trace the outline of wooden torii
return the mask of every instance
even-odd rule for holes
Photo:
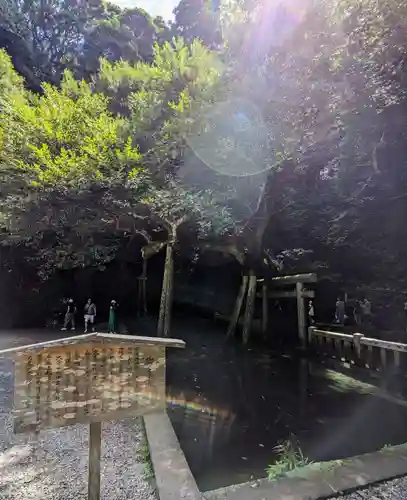
[[[290,285],[296,287],[292,290],[278,290],[268,291],[268,283],[264,280],[257,280],[262,282],[262,291],[256,295],[262,298],[262,328],[263,336],[267,336],[268,324],[268,303],[269,299],[288,298],[296,298],[297,302],[297,317],[298,331],[301,347],[306,347],[307,331],[307,317],[304,299],[311,299],[315,297],[315,291],[304,289],[304,284],[317,282],[317,277],[315,273],[309,273],[305,274],[300,274],[275,277],[270,280],[271,285],[282,286]]]

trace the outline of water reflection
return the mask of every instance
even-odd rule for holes
[[[215,331],[210,323],[196,321],[192,323],[174,324],[173,337],[186,339],[187,347],[183,350],[168,350],[167,375],[167,408],[185,455],[201,490],[206,491],[264,476],[266,467],[275,459],[273,448],[279,442],[295,435],[305,455],[312,461],[336,459],[376,450],[387,444],[407,442],[407,404],[402,395],[388,395],[378,383],[356,380],[350,376],[327,367],[310,361],[290,352],[274,352],[262,348],[247,350],[235,344],[224,344],[224,331]],[[0,335],[0,349],[56,338],[57,334],[41,332],[32,335],[14,333]],[[0,358],[0,387],[11,387],[11,365]],[[0,407],[11,406],[12,390],[0,392]]]
[[[276,458],[272,449],[278,442],[289,438],[292,433],[296,436],[305,455],[311,460],[328,460],[376,450],[387,444],[394,444],[407,441],[407,409],[400,398],[385,397],[373,387],[343,376],[333,375],[334,371],[292,354],[253,349],[249,351],[233,345],[225,345],[222,337],[206,328],[201,329],[195,325],[193,330],[178,330],[176,336],[187,340],[186,350],[169,352],[167,375],[168,411],[186,457],[200,488],[204,491],[265,476],[265,469]]]

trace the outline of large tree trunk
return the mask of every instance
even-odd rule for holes
[[[235,335],[236,328],[239,318],[247,288],[248,282],[248,276],[243,274],[241,284],[238,295],[236,299],[235,305],[231,316],[226,338],[228,338]]]
[[[257,278],[254,271],[250,271],[249,283],[248,287],[247,296],[246,306],[244,320],[242,336],[243,342],[244,345],[248,344],[252,322],[253,315],[254,311],[256,294]]]
[[[173,261],[173,244],[167,244],[166,249],[166,254],[162,290],[157,331],[158,336],[164,337],[169,335],[170,327],[172,299],[173,279],[174,264]]]

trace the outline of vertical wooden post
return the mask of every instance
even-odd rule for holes
[[[162,289],[157,332],[158,336],[164,337],[169,334],[170,324],[170,313],[172,302],[173,265],[173,247],[171,243],[168,243],[166,247],[166,254],[164,270]]]
[[[308,344],[311,345],[313,340],[313,333],[315,329],[316,331],[316,327],[310,326],[308,329]]]
[[[384,372],[385,372],[387,366],[387,362],[386,349],[382,348],[380,349],[381,365],[381,371]]]
[[[262,329],[263,337],[265,340],[267,336],[268,322],[268,290],[267,283],[264,281],[262,285]]]
[[[257,279],[254,271],[250,271],[249,282],[248,286],[246,306],[244,318],[242,337],[244,346],[246,345],[249,339],[253,316],[255,303],[256,293]]]
[[[243,274],[241,284],[237,298],[235,304],[234,309],[231,316],[227,333],[226,338],[234,335],[240,314],[241,309],[243,304],[244,298],[246,294],[248,282],[248,276]]]
[[[305,310],[304,299],[302,294],[303,290],[303,284],[298,282],[296,283],[297,307],[298,327],[298,331],[300,342],[301,348],[305,349],[306,345],[306,323]]]
[[[354,343],[357,360],[357,364],[361,364],[361,339],[363,338],[363,334],[358,333],[354,333],[353,336],[353,341]]]
[[[394,351],[394,364],[397,372],[400,368],[400,352],[398,351]]]
[[[146,293],[147,277],[147,259],[145,258],[144,257],[143,262],[142,279],[143,277],[142,284],[142,290],[141,295],[142,305],[142,309],[144,314],[147,314],[147,297]]]
[[[101,422],[90,422],[89,439],[89,450],[88,483],[88,500],[100,500],[100,469],[101,447]]]

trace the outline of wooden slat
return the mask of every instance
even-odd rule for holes
[[[97,333],[91,333],[82,335],[56,339],[54,340],[21,346],[5,349],[0,351],[0,355],[22,351],[41,348],[67,344],[67,343],[72,344],[79,343],[83,341],[89,341],[92,337],[96,337]]]
[[[16,347],[6,349],[0,351],[0,355],[12,353],[16,353],[22,351],[33,350],[68,344],[79,344],[85,341],[106,340],[104,341],[121,342],[135,344],[142,344],[159,345],[167,347],[185,348],[185,343],[183,340],[167,338],[153,337],[146,337],[130,335],[99,333],[96,332],[87,334],[59,339]]]
[[[407,352],[407,344],[400,343],[371,338],[364,337],[362,338],[361,339],[361,344],[369,346],[369,345],[375,347],[382,348],[390,350],[403,352]]]
[[[314,273],[307,273],[305,274],[301,274],[282,276],[272,278],[271,281],[274,283],[283,285],[287,284],[304,283],[313,283],[317,282],[317,275]]]
[[[298,297],[296,291],[275,291],[277,292],[272,292],[268,293],[267,297],[270,299],[281,298],[294,298]],[[315,298],[315,292],[312,290],[303,290],[301,294],[303,298]],[[257,292],[257,297],[262,297],[262,293],[260,291],[258,294]]]
[[[345,340],[349,341],[353,341],[353,335],[341,333],[339,332],[334,332],[319,330],[315,328],[313,328],[312,334],[313,336],[326,337],[337,339]]]
[[[100,500],[100,472],[101,450],[101,422],[90,422],[89,439],[89,454],[88,477],[88,500]]]
[[[96,336],[98,338],[110,340],[117,343],[117,341],[124,341],[129,342],[133,344],[143,344],[158,345],[168,347],[185,348],[186,343],[182,340],[169,338],[153,337],[147,337],[131,335],[117,334],[97,333]]]

